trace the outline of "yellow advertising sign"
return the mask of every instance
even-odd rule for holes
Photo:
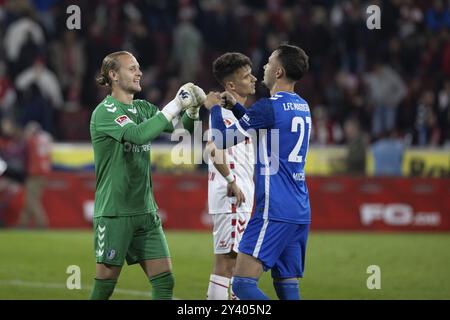
[[[410,149],[405,152],[402,168],[402,171],[405,176],[415,176],[438,177],[450,177],[450,150],[424,149]]]
[[[402,167],[403,176],[450,177],[450,152],[438,149],[416,149],[412,148],[405,151]],[[317,175],[322,176],[326,176],[345,173],[345,165],[344,161],[346,154],[346,147],[311,147],[308,153],[306,164],[306,172],[308,176]],[[58,144],[53,148],[52,159],[54,167],[65,169],[94,169],[94,158],[91,144]],[[191,172],[201,168],[198,160],[196,165],[193,161],[189,161],[195,156],[192,154],[185,155],[187,161],[183,161],[178,164],[174,163],[172,158],[174,150],[172,145],[152,145],[151,158],[152,168],[160,172]],[[374,174],[374,169],[373,156],[368,150],[366,172],[369,176]],[[187,154],[189,149],[184,149]]]

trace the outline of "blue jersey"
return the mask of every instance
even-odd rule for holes
[[[311,222],[309,196],[306,184],[304,170],[312,124],[309,107],[305,100],[294,93],[279,92],[269,98],[264,98],[259,100],[242,114],[238,122],[227,129],[223,123],[219,105],[211,109],[212,128],[220,130],[223,134],[221,140],[214,138],[215,144],[220,148],[224,148],[230,145],[230,139],[226,139],[226,130],[234,130],[239,132],[231,142],[231,144],[237,143],[247,136],[251,136],[257,143],[255,171],[255,207],[254,216],[270,220],[301,224],[307,224]],[[243,109],[239,106],[237,112]]]

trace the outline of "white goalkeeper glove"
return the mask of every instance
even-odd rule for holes
[[[206,95],[202,88],[199,87],[195,85],[191,86],[197,105],[187,108],[186,113],[191,119],[198,119],[199,117],[199,110],[201,106],[202,105],[203,105],[206,99]]]
[[[167,104],[161,111],[169,122],[179,114],[182,110],[186,110],[187,108],[192,107],[197,105],[197,101],[193,91],[194,83],[186,83],[179,89],[174,99]]]

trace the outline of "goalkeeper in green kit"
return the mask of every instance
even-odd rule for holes
[[[112,294],[125,259],[129,265],[139,263],[151,283],[152,289],[152,299],[172,299],[174,280],[171,270],[171,260],[165,236],[157,212],[158,208],[153,197],[150,166],[150,151],[151,141],[163,132],[173,132],[175,122],[181,118],[184,128],[192,132],[194,127],[194,121],[198,119],[199,109],[205,98],[205,93],[191,82],[182,86],[173,100],[160,111],[157,107],[144,100],[133,100],[135,94],[141,91],[140,81],[142,74],[138,62],[131,53],[124,51],[109,54],[104,58],[97,84],[111,87],[111,93],[96,108],[91,116],[90,131],[94,151],[96,182],[94,220],[96,272],[94,285],[90,299],[108,299]]]

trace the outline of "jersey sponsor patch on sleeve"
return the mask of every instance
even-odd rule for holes
[[[122,127],[123,127],[127,124],[131,123],[135,123],[126,115],[124,115],[117,117],[115,120],[115,122],[121,126]]]
[[[250,125],[250,118],[248,114],[245,114],[242,118],[245,123],[249,125]]]

